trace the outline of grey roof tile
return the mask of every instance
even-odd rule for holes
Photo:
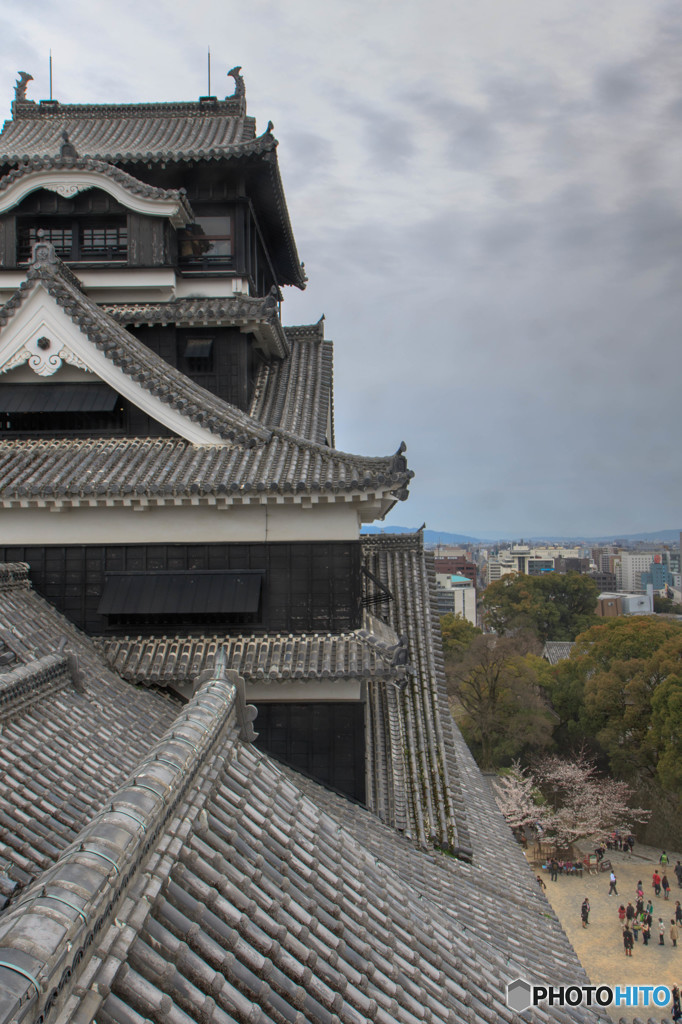
[[[388,734],[391,738],[385,775],[381,770],[382,756],[376,756],[371,806],[382,819],[397,825],[398,816],[405,818],[405,832],[422,843],[439,843],[467,857],[471,854],[465,807],[459,790],[458,763],[454,743],[454,727],[447,704],[435,586],[433,557],[424,552],[421,534],[409,535],[371,535],[362,537],[365,564],[383,583],[393,597],[383,596],[376,611],[399,635],[407,637],[409,661],[413,675],[410,685],[398,695],[377,694],[372,706],[373,732],[378,742]],[[402,756],[403,749],[409,751],[409,757]]]
[[[544,646],[542,653],[542,657],[546,659],[551,665],[557,664],[561,661],[569,658],[575,645],[575,642],[567,642],[547,641]]]
[[[247,680],[277,683],[292,680],[318,680],[352,678],[380,678],[403,679],[406,669],[395,661],[397,647],[376,639],[364,629],[334,634],[266,634],[230,636],[211,636],[129,637],[95,637],[94,642],[112,669],[124,678],[137,683],[160,685],[187,684],[201,672],[213,669],[218,651],[224,651],[228,667],[237,671]]]
[[[250,414],[264,424],[273,427],[279,427],[294,434],[322,444],[334,445],[333,426],[333,345],[324,340],[321,324],[310,328],[300,327],[284,328],[291,352],[289,357],[281,362],[273,361],[261,364],[256,382]],[[331,436],[328,438],[328,423],[331,423]]]
[[[177,713],[177,702],[158,693],[132,690],[104,666],[91,642],[31,589],[25,564],[0,566],[0,623],[22,641],[22,661],[0,679],[0,808],[4,813],[0,835],[0,856],[8,864],[5,874],[23,884],[46,868],[83,827],[90,815],[99,809],[127,770]],[[36,833],[44,838],[43,850],[36,845]],[[62,653],[51,653],[62,647]]]
[[[81,156],[118,163],[208,159],[223,159],[272,150],[276,144],[270,133],[255,139],[255,119],[246,116],[244,102],[235,97],[213,103],[192,102],[109,105],[45,103],[37,104],[29,100],[13,104],[13,119],[5,122],[0,136],[0,163],[11,164],[42,157],[59,157],[63,144],[63,132],[67,131],[69,142]]]

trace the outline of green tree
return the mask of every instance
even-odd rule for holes
[[[482,600],[486,624],[498,634],[512,633],[520,629],[530,630],[542,641],[572,641],[581,632],[597,621],[595,613],[598,591],[596,583],[588,577],[577,573],[547,573],[537,576],[510,574],[486,587]]]
[[[679,750],[669,723],[678,724],[676,697],[682,657],[682,624],[646,616],[612,618],[590,629],[578,637],[567,667],[557,666],[550,685],[550,698],[561,717],[560,697],[565,696],[566,681],[570,680],[570,698],[563,706],[567,720],[573,716],[574,733],[589,737],[607,755],[612,772],[618,776],[643,781],[657,776],[665,786],[677,776],[675,764]]]
[[[672,598],[654,595],[654,613],[661,614],[682,614],[682,605],[675,603]]]
[[[457,655],[463,653],[470,645],[474,638],[482,633],[481,629],[475,626],[460,614],[448,613],[440,618],[444,654],[446,658],[451,655]]]
[[[543,686],[548,668],[533,650],[538,641],[524,633],[513,637],[502,637],[486,634],[474,637],[468,648],[459,655],[446,662],[446,676],[450,693],[453,699],[455,717],[469,745],[483,768],[487,770],[509,762],[521,753],[546,748],[551,742],[555,718],[547,704]]]

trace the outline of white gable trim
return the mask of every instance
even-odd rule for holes
[[[47,376],[59,369],[63,360],[90,371],[148,415],[191,443],[199,445],[224,446],[228,443],[183,415],[145,389],[121,370],[96,347],[52,298],[42,284],[38,283],[17,312],[0,332],[0,373],[26,362],[40,376]]]
[[[75,168],[54,168],[23,175],[0,192],[0,214],[4,214],[16,206],[29,194],[40,189],[46,189],[56,192],[63,197],[70,198],[83,191],[94,188],[103,190],[131,211],[144,215],[169,218],[175,227],[184,227],[190,220],[180,200],[146,197],[142,196],[115,179],[104,173],[90,170],[79,170]]]

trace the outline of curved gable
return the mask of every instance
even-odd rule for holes
[[[72,198],[81,192],[95,188],[104,191],[128,210],[142,215],[168,218],[175,227],[182,227],[193,221],[193,214],[184,194],[176,190],[166,190],[150,186],[106,162],[85,159],[65,159],[36,161],[32,164],[26,164],[4,176],[0,181],[0,216],[15,208],[29,194],[42,189],[54,192],[65,198]]]

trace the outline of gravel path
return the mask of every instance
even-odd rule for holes
[[[548,872],[540,872],[546,885],[546,894],[592,983],[597,984],[661,984],[682,986],[682,928],[676,949],[672,946],[668,933],[670,918],[675,916],[675,900],[682,900],[682,890],[672,869],[682,854],[667,851],[671,861],[668,877],[671,886],[669,902],[655,896],[651,882],[652,875],[659,862],[660,850],[636,845],[632,856],[616,851],[606,851],[617,877],[618,897],[609,894],[609,872],[577,878],[561,876],[551,883]],[[654,903],[652,939],[645,947],[641,938],[635,943],[631,959],[625,957],[618,908],[630,901],[635,905],[637,882],[642,879],[645,903],[650,896]],[[612,1020],[670,1016],[669,1011],[621,1008],[612,1010]],[[582,929],[580,908],[585,895],[590,900],[591,910],[588,928]],[[658,917],[666,923],[665,945],[661,947],[658,941]]]

